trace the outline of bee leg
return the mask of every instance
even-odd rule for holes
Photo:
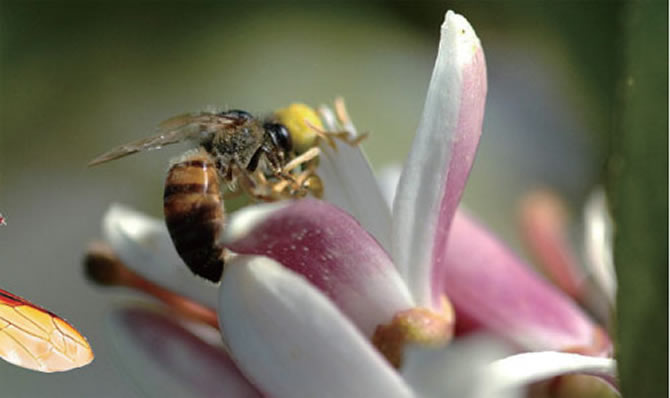
[[[306,182],[309,176],[313,175],[313,170],[305,170],[297,175],[289,174],[291,178],[274,177],[269,180],[262,173],[258,173],[253,177],[257,184],[257,188],[264,188],[265,192],[261,194],[257,190],[252,193],[257,197],[261,197],[264,201],[274,201],[286,199],[292,199],[306,196],[310,192],[309,183]]]
[[[282,168],[282,174],[286,173],[287,174],[291,172],[294,169],[302,164],[306,163],[313,159],[317,158],[321,152],[319,148],[315,146],[311,148],[307,151],[293,159]]]
[[[290,192],[287,191],[288,187],[293,183],[293,178],[289,179],[280,177],[278,178],[275,176],[272,181],[269,181],[265,174],[259,171],[258,171],[253,176],[255,181],[257,181],[258,185],[263,187],[277,200],[290,198],[291,196]]]
[[[339,132],[329,133],[335,135],[335,137],[340,139],[351,146],[358,146],[368,135],[368,133],[364,133],[357,136],[355,134],[356,130],[351,120],[342,97],[337,97],[334,102],[335,111],[337,118],[342,126],[344,127],[344,132]]]
[[[329,146],[335,150],[337,150],[336,143],[329,132],[318,127],[306,120],[305,122],[307,125],[309,127],[314,131],[318,138],[326,142],[328,146]]]
[[[323,130],[309,123],[308,125],[316,134],[319,139],[326,142],[328,146],[337,151],[336,140],[342,141],[347,144],[351,146],[357,146],[370,134],[364,133],[355,137],[349,130],[339,131],[329,131]]]
[[[256,180],[254,174],[249,173],[247,169],[236,166],[232,166],[232,171],[235,178],[238,183],[241,192],[245,193],[253,200],[259,202],[269,202],[276,201],[281,198],[276,196],[272,190],[267,188],[271,186],[264,178],[260,181]]]
[[[313,196],[319,199],[323,198],[324,190],[323,182],[319,176],[315,174],[311,174],[302,182],[301,186],[309,192]]]
[[[338,119],[341,124],[345,126],[352,125],[352,123],[345,105],[343,97],[337,97],[334,101],[335,112]]]
[[[328,136],[331,140],[330,136],[338,139],[353,147],[358,146],[361,142],[367,138],[369,134],[367,132],[357,136],[353,136],[350,132],[346,131],[339,132],[325,132],[324,134]]]
[[[292,182],[288,180],[280,180],[269,185],[272,194],[279,199],[284,198],[289,198],[294,196],[289,188],[292,186]]]
[[[296,196],[305,197],[308,193],[317,198],[323,198],[323,185],[322,181],[318,175],[313,172],[315,171],[309,169],[302,172],[297,176],[296,181]]]

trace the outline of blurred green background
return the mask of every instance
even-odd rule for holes
[[[110,203],[121,202],[155,215],[161,215],[163,180],[168,160],[183,150],[183,146],[135,156],[89,170],[85,165],[94,156],[114,146],[150,134],[158,122],[172,115],[213,105],[264,113],[298,100],[313,104],[330,103],[335,96],[343,95],[358,129],[372,133],[363,145],[376,169],[401,163],[407,154],[421,111],[434,60],[440,25],[448,8],[465,15],[477,31],[485,49],[489,76],[489,92],[483,138],[465,198],[466,203],[517,249],[516,207],[519,197],[532,186],[550,186],[565,195],[578,217],[583,199],[602,176],[613,125],[616,83],[621,72],[622,2],[370,2],[228,2],[206,3],[174,2],[0,2],[0,209],[10,224],[0,231],[1,287],[41,304],[70,320],[87,336],[98,357],[90,367],[64,374],[44,376],[0,362],[2,396],[142,396],[142,391],[115,361],[105,329],[105,314],[124,293],[101,290],[86,283],[81,272],[81,256],[88,241],[100,236],[100,218]]]

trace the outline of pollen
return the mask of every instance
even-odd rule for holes
[[[303,153],[312,148],[316,145],[318,135],[315,129],[323,130],[323,125],[318,115],[314,109],[302,103],[294,103],[285,108],[280,109],[274,113],[279,121],[289,130],[295,151],[299,154]]]

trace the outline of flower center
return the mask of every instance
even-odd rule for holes
[[[377,326],[371,342],[378,350],[395,368],[399,368],[402,364],[405,348],[409,345],[418,345],[426,347],[437,348],[445,346],[452,339],[455,320],[453,308],[447,298],[443,295],[441,312],[429,308],[417,307],[399,312],[393,318],[390,323]]]

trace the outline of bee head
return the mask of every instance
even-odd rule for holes
[[[291,136],[287,128],[283,124],[275,123],[265,123],[263,127],[264,127],[265,132],[269,137],[271,141],[276,147],[280,149],[285,153],[289,153],[293,148]]]

